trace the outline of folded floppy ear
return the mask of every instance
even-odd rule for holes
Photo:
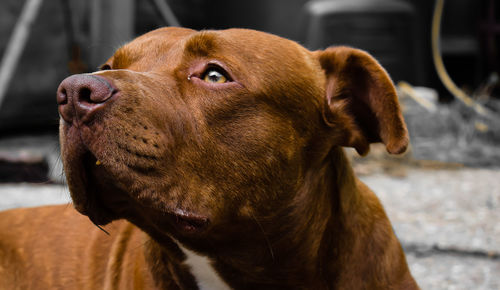
[[[374,58],[364,51],[347,47],[332,47],[322,51],[317,51],[316,54],[326,75],[326,104],[323,116],[326,123],[340,132],[338,141],[341,146],[354,147],[361,156],[369,152],[369,143],[380,142],[385,144],[388,152],[394,154],[405,152],[409,142],[408,134],[399,105],[395,88],[387,73]]]

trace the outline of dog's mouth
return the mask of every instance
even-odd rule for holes
[[[170,219],[173,224],[178,232],[186,234],[195,234],[200,233],[207,229],[209,225],[209,221],[208,217],[200,215],[180,209],[176,209],[168,213],[170,215]]]

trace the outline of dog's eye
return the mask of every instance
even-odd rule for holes
[[[202,79],[206,82],[213,83],[225,83],[229,81],[227,77],[221,72],[218,70],[214,68],[209,68],[204,74]]]

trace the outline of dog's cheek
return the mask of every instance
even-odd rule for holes
[[[280,200],[296,186],[296,182],[302,170],[303,156],[300,151],[303,142],[290,123],[273,115],[261,112],[257,112],[250,117],[245,117],[212,127],[212,143],[216,145],[209,152],[205,166],[210,168],[206,173],[210,175],[222,177],[216,179],[216,187],[223,190],[217,198],[226,200],[232,196],[240,198],[244,197],[239,206],[248,208],[243,212],[249,212],[251,205],[257,203],[257,199]]]

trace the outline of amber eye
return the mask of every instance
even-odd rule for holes
[[[214,68],[209,68],[205,73],[203,77],[203,79],[205,82],[214,83],[225,83],[229,81],[227,77],[222,73],[218,70]]]

